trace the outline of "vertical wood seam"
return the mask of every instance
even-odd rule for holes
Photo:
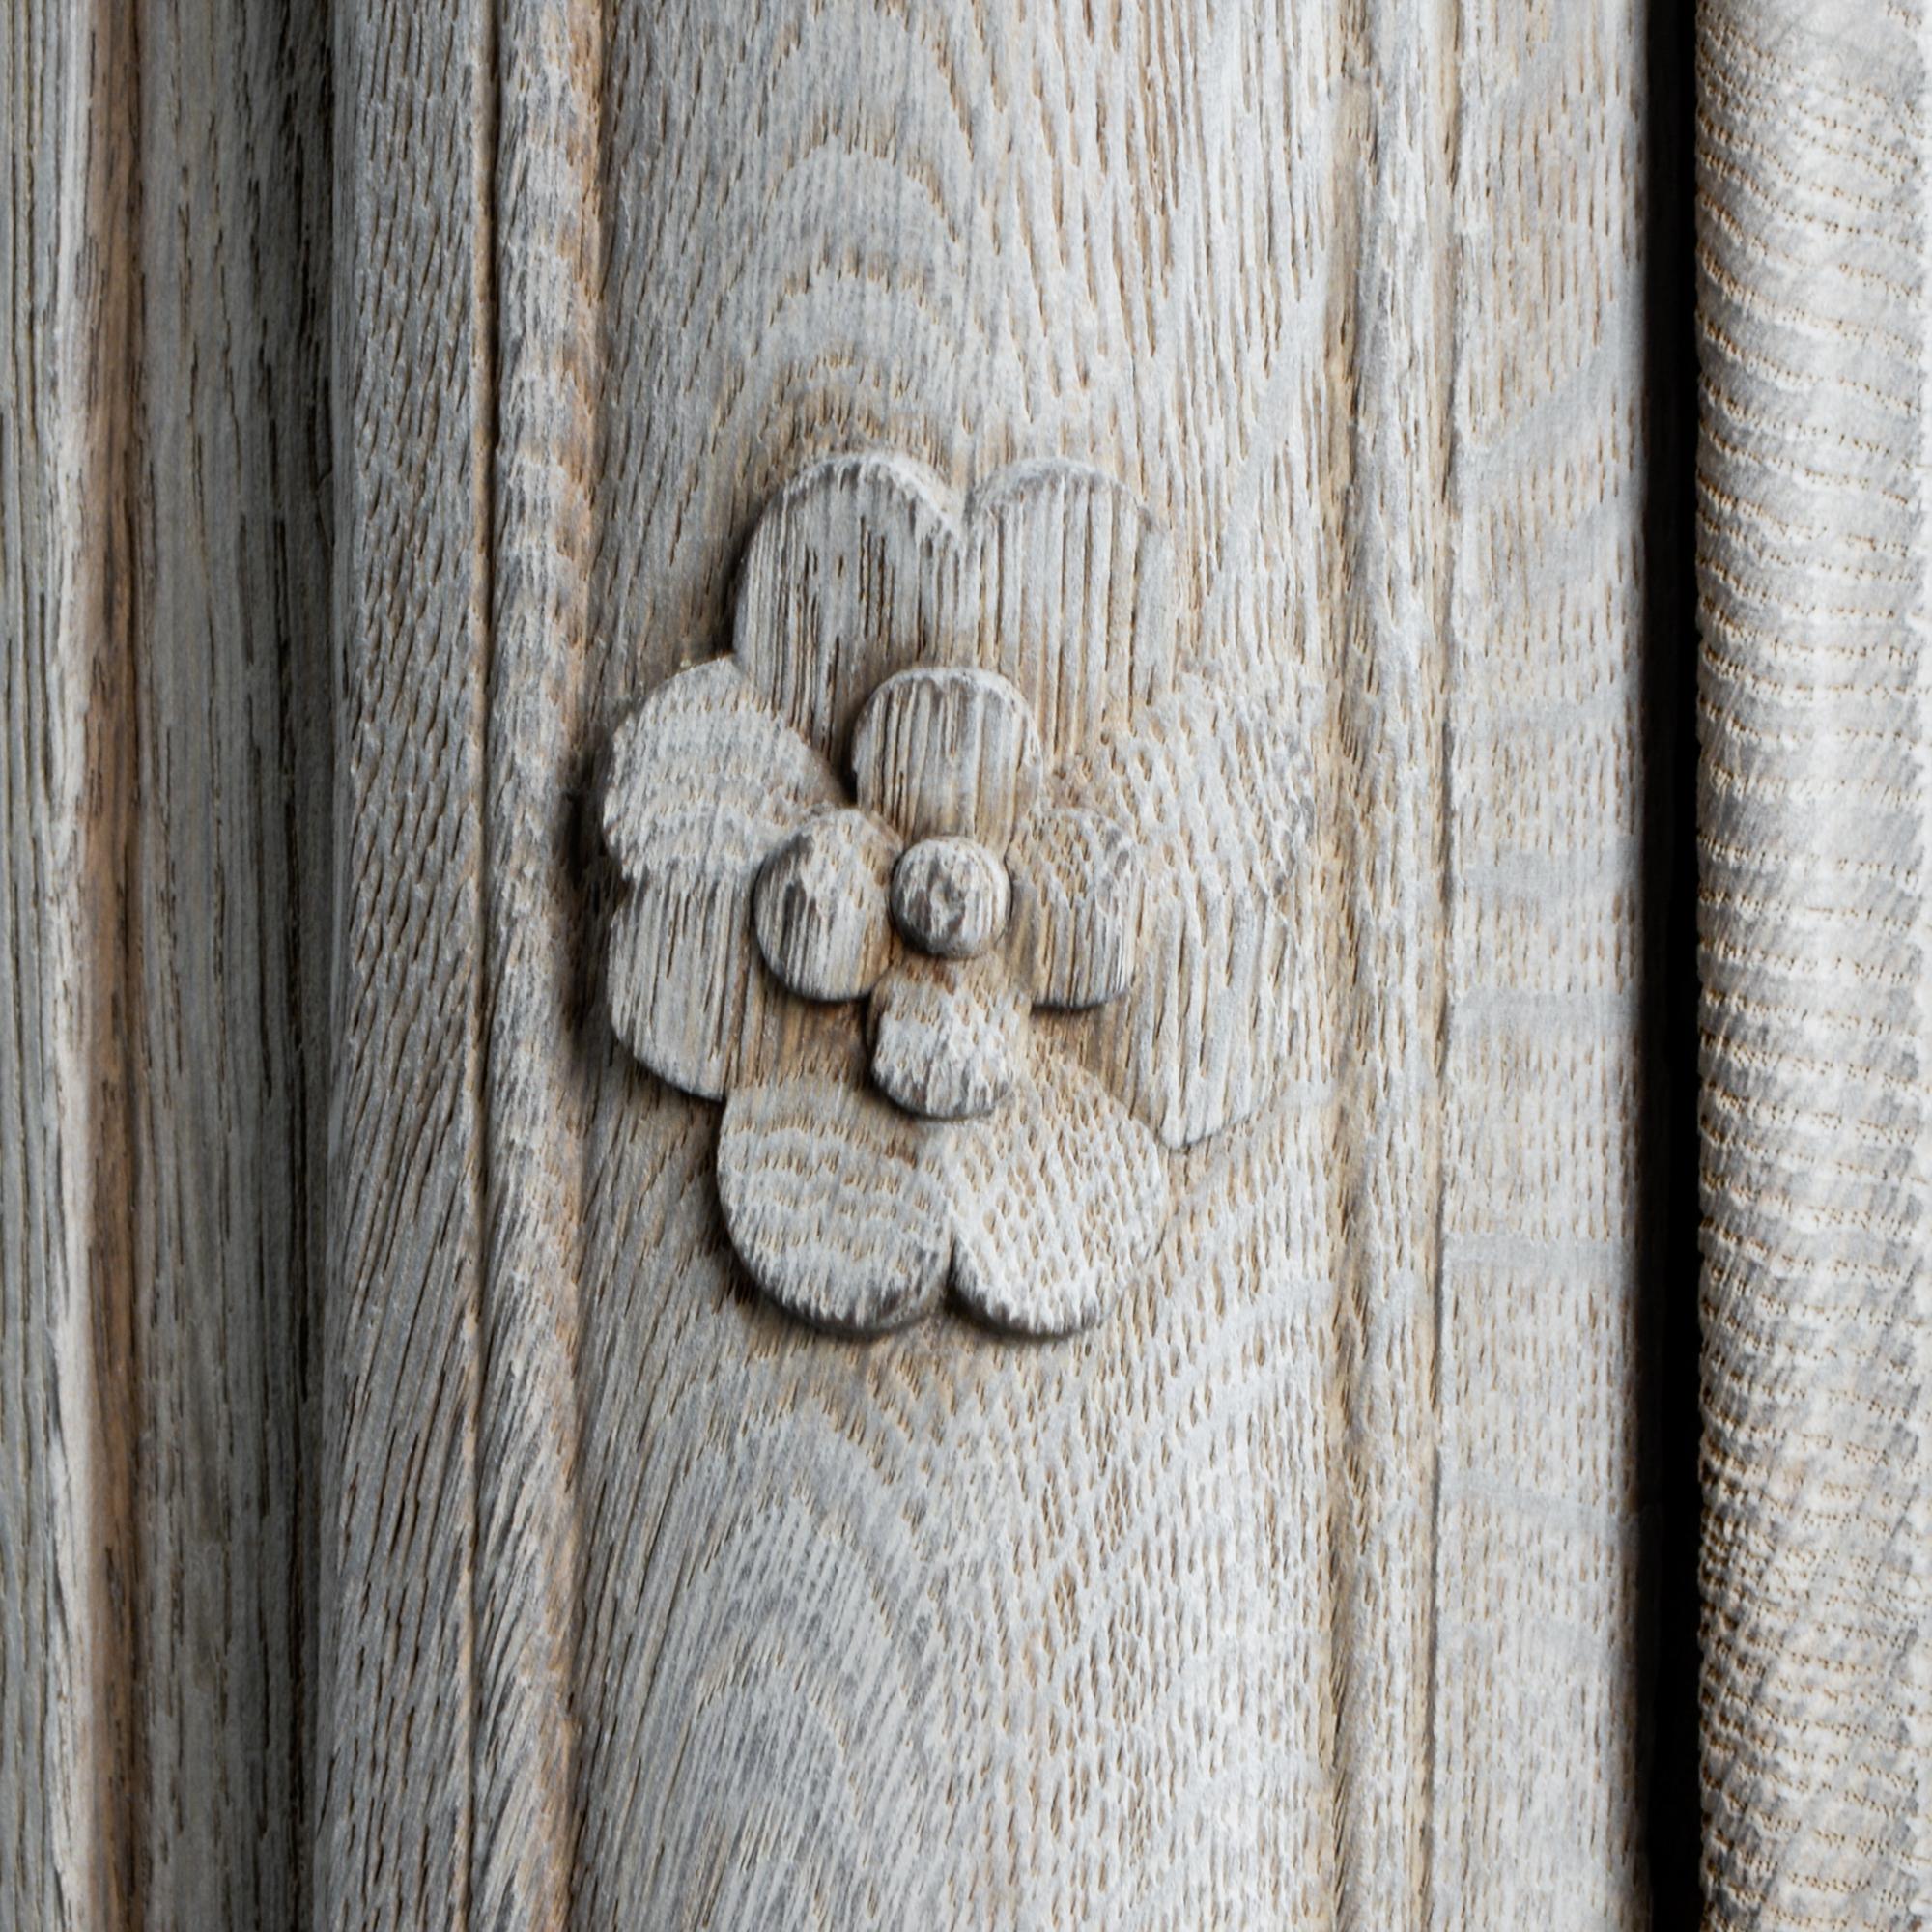
[[[470,1299],[475,1328],[469,1384],[468,1463],[470,1561],[465,1657],[468,1672],[469,1726],[468,1842],[461,1868],[464,1888],[459,1923],[471,1932],[482,1863],[478,1827],[483,1758],[481,1634],[487,1587],[481,1478],[491,1347],[490,1244],[493,1150],[489,1110],[491,1043],[488,1019],[493,861],[488,810],[491,775],[493,663],[497,555],[495,468],[498,443],[497,330],[499,324],[496,206],[498,119],[501,101],[497,14],[504,0],[474,0],[477,35],[477,112],[471,153],[471,201],[476,224],[471,239],[473,380],[478,403],[472,424],[472,517],[480,565],[472,618],[477,647],[474,670],[472,741],[478,757],[471,799],[476,872],[473,901],[475,940],[469,990],[469,1109],[475,1140],[470,1170],[471,1263]]]

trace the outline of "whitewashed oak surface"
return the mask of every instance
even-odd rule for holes
[[[1723,1932],[1858,1932],[1932,1923],[1932,1116],[1925,1072],[1932,1046],[1932,651],[1926,621],[1928,425],[1932,423],[1932,17],[1920,4],[1880,9],[1730,0],[1706,8],[1699,29],[1698,256],[1705,396],[1698,479],[1701,979],[1704,1386],[1703,1725],[1707,1924]]]
[[[333,18],[204,2],[61,12],[28,3],[0,39],[11,156],[34,180],[3,240],[18,352],[0,374],[8,746],[0,1354],[0,1908],[22,1925],[632,1926],[1637,1926],[1647,1921],[1637,1233],[1646,421],[1643,401],[1645,19],[1636,4],[1087,5],[339,0]],[[1182,661],[1305,731],[1316,781],[1308,949],[1288,982],[1298,1058],[1273,1109],[1176,1164],[1176,1209],[1153,1264],[1090,1335],[1028,1347],[947,1317],[869,1347],[813,1336],[757,1298],[728,1260],[711,1182],[715,1115],[636,1068],[609,1033],[598,963],[612,880],[594,824],[596,762],[618,717],[675,668],[724,647],[737,554],[767,497],[812,456],[856,445],[901,451],[963,490],[1010,461],[1054,454],[1100,465],[1145,499],[1174,538]]]

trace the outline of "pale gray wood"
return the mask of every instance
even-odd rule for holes
[[[472,1886],[469,1922],[508,1932],[546,1932],[566,1924],[573,1876],[579,1749],[574,1686],[581,1614],[578,1308],[583,1174],[557,1151],[574,1143],[590,1090],[582,1043],[583,990],[592,948],[582,877],[598,841],[587,801],[594,755],[585,733],[589,575],[596,535],[589,503],[599,461],[603,12],[598,0],[508,0],[496,10],[496,440],[484,819],[485,1103],[488,1172],[482,1291]]]
[[[1437,854],[1445,890],[1440,1219],[1434,1377],[1440,1421],[1431,1713],[1435,1751],[1429,1831],[1435,1920],[1447,1926],[1638,1924],[1649,1913],[1650,1779],[1670,1770],[1647,1760],[1653,1570],[1641,1560],[1661,1498],[1683,1510],[1685,1471],[1646,1458],[1644,1404],[1666,1375],[1645,1309],[1690,1288],[1670,1232],[1645,1229],[1644,1161],[1689,1158],[1670,1120],[1671,1073],[1646,1056],[1644,1002],[1671,996],[1647,976],[1677,973],[1664,896],[1673,858],[1644,743],[1675,725],[1647,710],[1647,691],[1675,689],[1645,663],[1690,649],[1688,612],[1654,595],[1647,500],[1669,484],[1651,473],[1654,418],[1684,404],[1689,378],[1648,348],[1647,290],[1669,267],[1653,256],[1645,211],[1671,191],[1669,169],[1654,169],[1649,53],[1671,11],[1605,4],[1557,6],[1529,21],[1511,0],[1488,0],[1462,15],[1450,223],[1454,240],[1443,509],[1417,508],[1447,549],[1438,619],[1447,799]]]
[[[903,670],[878,684],[869,695],[854,725],[851,753],[855,783],[861,803],[888,818],[908,843],[954,833],[968,837],[1002,855],[1039,794],[1041,753],[1032,712],[1009,682],[977,668],[948,667]]]
[[[815,810],[760,865],[753,891],[752,919],[760,954],[778,980],[809,1000],[838,1001],[860,998],[875,987],[892,954],[892,926],[900,920],[900,900],[909,889],[899,883],[901,843],[889,825],[867,811],[833,808]],[[1011,894],[1003,870],[982,880],[979,916],[988,939],[1006,923]],[[918,921],[921,908],[908,904],[907,916]]]
[[[17,13],[0,54],[21,216],[2,239],[18,344],[0,380],[8,714],[4,1216],[0,1908],[23,1923],[601,1926],[1641,1924],[1634,1180],[1642,433],[1637,384],[1642,14],[1625,4],[1049,6],[343,0],[334,22],[237,7]],[[1167,538],[1108,622],[1171,611],[1189,690],[1145,694],[1249,749],[1260,720],[1303,749],[1307,809],[1222,855],[1224,886],[1265,870],[1312,946],[1241,949],[1226,894],[1201,905],[1290,1061],[1254,1119],[1162,1162],[1173,1212],[1151,1264],[1094,1199],[1132,1163],[1057,1094],[1038,1116],[1039,1187],[1019,1199],[965,1159],[944,1184],[991,1191],[960,1293],[997,1320],[1056,1240],[1075,1297],[1126,1266],[1121,1301],[1083,1338],[1029,1347],[946,1313],[869,1348],[805,1331],[730,1262],[718,1110],[638,1068],[610,1019],[666,993],[606,976],[611,923],[648,913],[597,824],[612,734],[641,698],[725,647],[757,518],[814,457],[876,449],[962,505],[1011,464],[1097,466]],[[327,1201],[314,1474],[293,1479],[315,1217]],[[1015,573],[980,617],[1000,639],[1070,604],[1081,582]],[[1168,1141],[1189,1144],[1233,1089],[1146,1088]],[[329,275],[334,446],[315,457],[314,308]],[[1024,646],[1008,665],[1056,759],[1074,734]],[[724,1094],[737,1012],[694,1033],[690,1084]],[[328,1013],[302,912],[322,866],[335,882]],[[321,238],[323,94],[336,125],[332,249]],[[838,1214],[877,1180],[861,1125]],[[325,705],[310,652],[327,605],[337,655]],[[1001,539],[1043,559],[1024,492]]]
[[[1932,425],[1932,18],[1920,4],[1883,9],[1707,0],[1699,29],[1699,314],[1705,391],[1699,460],[1699,924],[1702,992],[1704,1594],[1702,1717],[1706,1922],[1713,1932],[1846,1932],[1932,1922],[1932,1112],[1924,1076],[1932,1039],[1932,658],[1927,636],[1928,425]]]
[[[1641,1923],[1634,1177],[1621,1151],[1635,1113],[1636,774],[1620,760],[1637,697],[1640,18],[1634,9],[1479,10],[1457,30],[1435,9],[945,10],[914,16],[853,4],[783,20],[755,9],[616,9],[605,73],[609,244],[592,671],[606,730],[670,671],[724,646],[735,554],[768,501],[814,454],[883,445],[963,491],[1015,458],[1072,456],[1120,475],[1172,532],[1184,654],[1308,733],[1317,789],[1308,874],[1325,952],[1280,994],[1297,1020],[1294,1078],[1274,1113],[1195,1156],[1157,1261],[1085,1341],[1021,1352],[941,1318],[861,1353],[811,1341],[743,1295],[709,1199],[713,1116],[611,1060],[583,1144],[579,1919],[680,1923]],[[1550,218],[1579,179],[1594,216]]]
[[[1041,1335],[1095,1321],[1152,1254],[1170,1193],[1154,1134],[1178,1151],[1241,1123],[1279,1093],[1289,1029],[1278,988],[1317,952],[1294,919],[1310,900],[1293,885],[1312,819],[1306,749],[1281,721],[1219,697],[1197,672],[1176,673],[1165,534],[1128,492],[1091,467],[1048,458],[1001,469],[962,500],[907,458],[844,454],[806,467],[762,513],[738,588],[733,653],[668,679],[617,730],[602,812],[622,883],[609,956],[612,1022],[644,1066],[703,1098],[729,1094],[719,1166],[725,1225],[755,1280],[792,1312],[853,1333],[926,1312],[945,1278],[982,1318]],[[884,1159],[866,1212],[938,1216],[930,1231],[863,1229],[865,1214],[821,1198],[846,1151],[810,1125],[825,1075],[844,1069],[869,1091],[833,1115]],[[856,1237],[855,1272],[841,1283],[835,1230]],[[856,1014],[836,1008],[864,1000],[864,1056],[854,1051]]]
[[[918,1118],[948,1122],[980,1119],[992,1114],[1011,1096],[1019,1074],[1015,1038],[1024,1027],[1026,1001],[1014,988],[1001,959],[956,962],[915,956],[882,981],[870,1000],[867,1020],[870,1080],[895,1103]]]
[[[323,1258],[331,864],[328,327],[330,179],[327,23],[299,1],[198,0],[142,9],[139,30],[141,459],[127,487],[138,555],[131,702],[136,804],[127,850],[135,1183],[137,1338],[121,1397],[138,1412],[141,1746],[124,1745],[112,1775],[115,1804],[142,1820],[138,1889],[144,1923],[242,1929],[295,1923],[308,1912],[314,1523],[306,1511],[313,1435],[309,1391]]]
[[[978,959],[1008,933],[1012,918],[1012,882],[1003,858],[995,858],[978,840],[941,835],[922,841],[894,867],[889,898],[892,921],[905,939],[928,956],[955,963]]]

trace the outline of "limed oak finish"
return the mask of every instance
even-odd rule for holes
[[[0,41],[14,217],[0,243],[15,353],[0,363],[8,888],[0,944],[0,1922],[38,1927],[1166,1927],[1640,1926],[1648,1914],[1641,1395],[1646,536],[1644,11],[1629,0],[1535,7],[1391,0],[338,0],[334,7],[20,2]],[[844,1101],[790,1087],[696,1098],[639,1064],[620,1033],[671,990],[607,971],[623,920],[648,917],[602,813],[623,723],[734,648],[733,611],[801,581],[758,540],[788,483],[851,454],[914,470],[984,544],[1037,551],[1013,477],[1100,475],[1164,542],[1109,624],[1164,602],[1200,730],[1228,744],[1158,810],[1127,798],[1001,845],[1052,909],[1030,1027],[1095,1028],[1165,1182],[1160,1229],[1110,1208],[1106,1312],[1077,1334],[1030,1342],[952,1309],[868,1343],[820,1334],[758,1293],[730,1236],[734,1130],[763,1147]],[[1152,824],[1250,807],[1251,720],[1296,755],[1290,812],[1264,808],[1230,891],[1286,865],[1293,939],[1271,952],[1210,893],[1184,903],[1282,1057],[1223,1122],[1135,1053],[1133,985],[1182,982],[1181,940],[1133,927],[1087,893],[1122,827],[1155,895],[1177,883]],[[895,1259],[881,1279],[952,1282],[997,1322],[1090,1177],[1082,1093],[1042,1102],[1040,1213]],[[1080,715],[1040,674],[1027,610],[1066,587],[1030,571],[980,611],[1051,765]],[[758,957],[842,991],[926,920],[907,892],[900,923],[807,937],[775,899]],[[836,1213],[886,1157],[855,1123],[811,1199]],[[773,758],[743,777],[815,810],[818,773]],[[691,1081],[727,1045],[693,1019]],[[999,1186],[967,1141],[952,1186]],[[1065,1327],[1094,1294],[1070,1252]]]

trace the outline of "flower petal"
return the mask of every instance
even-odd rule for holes
[[[910,1113],[933,1120],[952,1121],[983,1115],[1001,1103],[1013,1080],[1014,1043],[1022,1016],[1001,955],[989,954],[974,961],[952,962],[913,955],[890,972],[873,991],[868,1019],[872,1076],[884,1094]]]
[[[753,532],[739,579],[733,651],[754,687],[781,717],[831,760],[841,763],[854,719],[870,691],[894,670],[940,658],[955,627],[961,554],[956,517],[936,478],[919,464],[888,453],[836,456],[810,466],[771,502]]]
[[[753,923],[763,957],[782,982],[805,998],[822,1001],[851,1000],[868,992],[884,969],[893,949],[890,896],[899,843],[888,826],[871,814],[849,809],[829,809],[812,815],[766,859],[753,893]]]
[[[952,1247],[934,1133],[850,1080],[810,1072],[739,1090],[727,1101],[720,1139],[718,1179],[727,1232],[738,1255],[763,1291],[794,1315],[822,1327],[851,1333],[875,1333],[903,1324],[934,1306],[944,1290]]]
[[[1256,1112],[1274,1093],[1285,1069],[1298,992],[1291,979],[1291,910],[1301,844],[1313,805],[1287,727],[1273,718],[1243,711],[1190,676],[1091,773],[1091,802],[1139,829],[1146,868],[1137,968],[1127,996],[1096,1018],[1095,1068],[1170,1147],[1186,1147]]]
[[[1089,1073],[1049,1045],[1038,1045],[1006,1107],[987,1121],[955,1130],[947,1148],[954,1243],[952,1282],[959,1299],[988,1321],[1023,1334],[1062,1335],[1094,1322],[1153,1252],[1168,1213],[1168,1184],[1164,1159],[1152,1135]]]
[[[830,765],[760,700],[732,659],[723,657],[692,668],[668,679],[636,709],[614,734],[603,803],[605,839],[624,877],[635,880],[657,859],[704,857],[727,872],[757,865],[773,842],[815,806],[838,801],[840,791]]]
[[[1002,853],[1038,791],[1040,741],[1023,697],[1007,679],[978,668],[952,667],[901,671],[878,686],[861,715],[853,738],[853,768],[860,800],[891,820],[911,843],[937,836],[965,835]]]
[[[1099,470],[1058,459],[1015,465],[994,474],[967,502],[969,628],[977,639],[971,657],[1011,678],[1028,702],[1052,761],[1082,752],[1107,727],[1126,727],[1139,707],[1164,696],[1171,677],[1173,640],[1168,547],[1162,530],[1133,494]]]
[[[812,1006],[789,996],[760,963],[750,925],[751,874],[726,876],[700,862],[677,860],[658,864],[622,896],[611,920],[607,999],[614,1031],[645,1067],[683,1091],[708,1099],[722,1099],[733,1084],[768,1066],[794,1064],[800,1050],[831,1042],[847,1044],[855,1057],[862,1042],[858,1008]]]
[[[1083,809],[1062,807],[1037,810],[1021,829],[1009,861],[1031,925],[1031,983],[1037,1004],[1061,1009],[1090,1008],[1118,998],[1131,982],[1142,902],[1142,864],[1133,835],[1116,821]]]
[[[733,1076],[755,1063],[777,1017],[757,959],[751,925],[752,888],[766,852],[806,812],[839,794],[830,767],[756,697],[732,660],[722,658],[679,673],[647,698],[615,734],[604,801],[606,840],[630,886],[613,914],[610,936],[609,1001],[615,1032],[647,1067],[686,1092],[720,1098]]]
[[[623,895],[612,916],[609,940],[608,998],[614,1032],[648,1069],[684,1091],[707,1098],[723,1097],[736,1064],[739,1040],[762,1002],[762,974],[748,939],[742,892],[734,877],[688,860],[659,866]]]

